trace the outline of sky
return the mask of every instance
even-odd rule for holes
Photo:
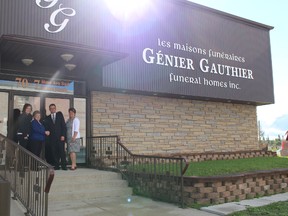
[[[270,39],[272,59],[273,75],[274,88],[275,104],[262,106],[257,106],[257,118],[260,123],[261,129],[265,134],[265,138],[269,137],[271,139],[275,138],[279,135],[282,137],[288,129],[288,97],[285,95],[288,94],[288,85],[284,75],[287,74],[288,54],[288,15],[287,11],[288,5],[288,0],[192,0],[190,1],[199,4],[254,21],[274,27],[274,29],[270,31]]]

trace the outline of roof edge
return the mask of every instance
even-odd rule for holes
[[[272,26],[261,23],[248,19],[238,16],[225,12],[212,8],[192,2],[188,0],[167,0],[169,1],[176,4],[182,4],[191,7],[206,11],[234,20],[236,20],[236,21],[248,24],[251,26],[252,26],[268,30],[270,31],[271,30],[275,28]]]

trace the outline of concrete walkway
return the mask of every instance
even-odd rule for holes
[[[255,207],[267,205],[276,202],[288,200],[288,193],[284,193],[265,197],[237,202],[228,203],[207,207],[201,208],[201,210],[191,209],[192,208],[181,209],[175,205],[156,201],[150,199],[137,196],[131,196],[131,202],[128,202],[127,198],[107,198],[91,200],[83,202],[70,202],[68,203],[62,202],[56,205],[54,202],[53,209],[49,211],[49,216],[96,216],[156,216],[204,216],[227,215],[234,212],[244,210],[248,207]],[[24,216],[25,210],[21,204],[11,198],[11,216]],[[63,206],[65,207],[63,211]]]
[[[131,202],[128,202],[128,198],[104,198],[86,201],[84,202],[62,202],[58,204],[53,203],[53,208],[49,210],[49,216],[112,216],[178,216],[214,216],[216,215],[207,212],[189,208],[185,209],[180,208],[175,205],[161,202],[154,201],[150,199],[137,196],[131,196]],[[11,199],[11,216],[23,216],[26,210],[16,201]]]
[[[215,206],[205,207],[201,208],[201,210],[212,213],[218,215],[228,215],[234,212],[245,210],[246,210],[247,207],[258,207],[271,204],[275,202],[286,201],[288,200],[288,193],[284,193],[282,194],[278,194],[270,196],[252,199],[247,200],[243,200],[239,202],[234,202],[216,205]]]

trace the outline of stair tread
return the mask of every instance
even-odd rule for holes
[[[70,171],[56,170],[54,178],[49,195],[49,200],[53,202],[61,201],[61,199],[68,200],[88,200],[101,197],[117,197],[124,196],[132,194],[132,188],[128,187],[128,182],[122,178],[120,174],[115,172],[98,170],[82,168],[80,168],[75,171]]]
[[[113,188],[109,187],[111,188],[104,188],[100,189],[88,190],[89,191],[85,190],[80,190],[74,191],[76,190],[70,191],[58,191],[54,193],[53,194],[71,193],[79,193],[77,192],[81,193],[85,192],[90,193],[94,193],[98,191],[98,192],[101,191],[112,191],[117,190],[121,191],[122,190],[130,190],[132,189],[128,187],[126,188],[121,187],[123,188],[121,188],[117,187],[119,188],[115,188],[111,187]],[[49,193],[49,195],[53,195],[51,194],[53,193]]]

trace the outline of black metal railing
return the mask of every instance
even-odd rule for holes
[[[184,158],[165,157],[148,155],[140,155],[132,154],[120,141],[120,136],[100,136],[96,137],[87,137],[87,156],[86,160],[89,166],[100,169],[114,169],[121,172],[128,181],[129,183],[138,193],[160,199],[179,203],[184,207],[183,198],[183,177],[189,165]],[[173,190],[167,190],[170,184]]]
[[[14,198],[17,198],[23,204],[27,211],[25,215],[42,216],[48,216],[48,195],[54,176],[54,170],[51,166],[22,147],[11,140],[0,134],[0,176],[6,180],[10,182],[11,188],[12,193],[13,191]]]

